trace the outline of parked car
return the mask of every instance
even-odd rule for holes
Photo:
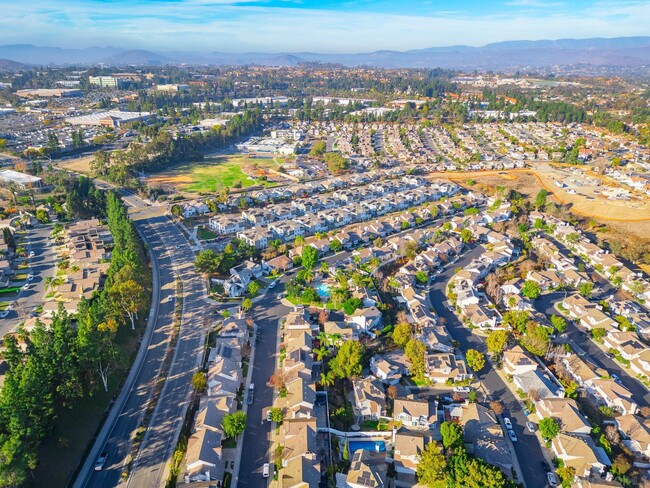
[[[516,440],[518,440],[516,435],[513,430],[508,430],[508,434],[510,438],[513,443],[518,441]]]
[[[270,465],[269,463],[266,463],[263,465],[263,469],[262,473],[264,478],[268,478],[270,475]]]
[[[548,472],[547,475],[548,482],[550,486],[555,487],[553,486],[557,486],[557,478],[554,473],[550,472]]]
[[[611,374],[611,377],[616,383],[621,384],[622,384],[622,382],[619,377],[619,376],[615,374]]]
[[[250,405],[253,403],[254,399],[254,385],[252,382],[249,386],[247,400],[247,404]]]
[[[271,282],[268,286],[269,289],[273,289],[277,284],[277,281],[272,281],[274,282]]]
[[[9,314],[9,310],[2,310],[4,311],[0,312],[0,318],[4,318],[8,316]]]
[[[457,393],[469,393],[470,391],[470,387],[458,386],[457,387],[453,387],[453,391]]]
[[[511,421],[508,417],[504,417],[503,420],[505,425],[508,430],[512,430],[513,427]]]
[[[266,416],[266,420],[267,422],[271,422],[272,421],[271,414],[271,409],[268,409],[267,412]]]
[[[172,295],[170,295],[167,300],[167,302],[172,302],[174,298],[174,296]]]
[[[526,426],[529,431],[529,432],[534,433],[536,430],[536,425],[533,423],[529,421],[530,422],[526,422]]]
[[[30,288],[30,284],[28,284],[30,283],[26,284],[22,286],[22,290],[28,290]]]
[[[550,467],[546,461],[542,460],[540,462],[542,466],[542,467],[547,473],[551,471]]]
[[[101,471],[103,468],[106,462],[107,458],[107,452],[103,451],[97,459],[94,466],[94,470],[97,471]]]
[[[32,281],[34,279],[34,275],[30,273],[29,275],[28,273],[27,280],[28,281]]]
[[[29,257],[33,257],[35,256],[35,252],[33,251],[32,250],[29,254]]]

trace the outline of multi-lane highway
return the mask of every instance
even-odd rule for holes
[[[115,487],[123,481],[122,476],[131,454],[133,435],[142,422],[147,407],[162,369],[165,355],[174,353],[169,372],[139,451],[134,460],[128,481],[129,487],[159,487],[166,475],[167,462],[174,448],[184,414],[190,400],[191,378],[202,353],[204,340],[202,313],[205,307],[205,290],[202,280],[193,270],[194,254],[183,234],[159,208],[149,207],[134,195],[125,193],[124,198],[130,213],[151,252],[154,271],[153,298],[150,318],[151,328],[145,335],[136,363],[75,482],[74,487]],[[182,279],[184,302],[181,326],[175,351],[170,351],[170,339],[173,327],[176,302],[176,277]],[[107,460],[102,471],[94,471],[94,461],[101,452],[107,452]]]

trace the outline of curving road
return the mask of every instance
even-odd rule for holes
[[[504,414],[510,416],[518,441],[513,446],[520,464],[526,488],[542,488],[547,486],[547,477],[539,461],[544,459],[539,441],[535,434],[529,432],[525,427],[526,417],[518,400],[495,370],[490,362],[486,361],[484,369],[476,375],[488,392],[488,398],[501,401],[506,408]],[[487,355],[488,351],[483,338],[473,334],[471,330],[464,326],[455,313],[447,310],[446,285],[455,273],[456,267],[465,268],[475,258],[481,255],[485,250],[480,246],[471,246],[469,250],[459,258],[457,262],[444,268],[431,285],[430,300],[438,315],[446,320],[446,326],[452,338],[459,342],[461,350],[475,349]]]
[[[134,487],[159,487],[166,479],[167,462],[176,444],[182,421],[190,400],[191,378],[203,353],[204,334],[203,317],[205,289],[203,281],[193,269],[194,255],[186,238],[160,208],[147,206],[141,199],[127,192],[122,192],[132,218],[151,251],[153,274],[153,294],[149,325],[135,363],[117,400],[74,484],[74,488],[116,487],[123,482],[122,473],[129,460],[134,432],[140,425],[169,350],[175,310],[176,276],[182,280],[184,300],[181,328],[169,372],[139,451],[134,460],[127,484]],[[94,462],[101,452],[107,452],[107,461],[103,470],[94,472]]]

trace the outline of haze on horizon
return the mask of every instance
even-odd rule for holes
[[[409,0],[396,2],[385,0],[248,0],[30,0],[26,2],[5,3],[0,21],[0,43],[82,48],[96,46],[109,46],[157,51],[284,52],[356,53],[386,49],[403,50],[462,44],[473,46],[508,40],[633,36],[649,34],[650,0],[456,0]]]

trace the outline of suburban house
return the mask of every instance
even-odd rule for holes
[[[617,426],[623,437],[623,441],[624,445],[633,452],[642,455],[647,459],[650,458],[650,420],[642,418],[631,414],[616,417],[615,420]]]
[[[372,356],[370,360],[370,370],[375,377],[387,384],[398,384],[403,375],[409,375],[410,361],[402,351],[394,351],[388,354]]]
[[[426,371],[426,376],[436,383],[444,383],[448,380],[455,381],[460,381],[472,378],[473,374],[469,373],[463,358],[450,353],[429,353],[425,355]]]
[[[421,399],[407,398],[394,398],[393,418],[398,421],[401,421],[403,426],[410,427],[428,428],[437,421],[436,407],[436,403]]]
[[[587,381],[587,391],[596,401],[598,405],[607,406],[624,415],[636,413],[638,406],[632,398],[632,393],[623,386],[619,384],[613,379],[598,378]]]
[[[348,488],[384,488],[389,486],[387,478],[388,465],[386,462],[386,453],[374,452],[363,449],[359,449],[352,454],[351,463],[346,479],[346,484]]]
[[[467,451],[493,465],[500,467],[505,473],[509,474],[512,467],[512,458],[500,424],[494,412],[477,403],[469,403],[462,406],[461,423],[463,430],[464,441]]]
[[[396,473],[396,478],[400,481],[413,483],[420,457],[426,445],[430,442],[434,442],[429,435],[425,433],[415,432],[404,429],[401,429],[395,433],[394,440],[394,466]]]
[[[559,421],[561,431],[572,434],[589,435],[591,431],[591,426],[581,413],[575,400],[568,398],[542,398],[536,404],[537,415],[543,418],[553,418]]]
[[[374,306],[366,308],[358,309],[351,315],[347,315],[348,319],[354,326],[354,327],[360,331],[369,331],[381,324],[382,314],[380,310]]]
[[[575,436],[561,432],[559,435],[552,440],[552,450],[556,456],[564,462],[565,466],[574,468],[577,476],[589,478],[593,475],[603,475],[606,467],[610,466],[611,462],[602,448],[596,447],[592,439],[588,436]]]
[[[516,387],[527,393],[529,393],[534,390],[540,398],[556,397],[561,399],[565,394],[563,387],[559,384],[555,378],[551,378],[539,370],[535,369],[514,376],[513,381]]]
[[[510,375],[516,375],[536,370],[538,366],[536,361],[518,345],[517,345],[503,352],[503,371]]]
[[[368,378],[357,379],[353,380],[354,409],[355,415],[358,421],[372,419],[376,420],[386,416],[386,410],[387,406],[386,399],[382,383],[376,379],[368,377]]]

